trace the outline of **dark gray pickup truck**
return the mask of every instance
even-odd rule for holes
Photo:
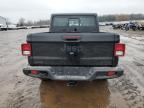
[[[51,23],[50,27],[49,32],[37,33],[27,35],[27,42],[22,45],[22,53],[24,56],[28,56],[28,66],[23,69],[24,74],[29,76],[38,78],[43,79],[59,80],[76,81],[89,81],[97,79],[106,79],[120,77],[123,73],[123,69],[118,66],[118,62],[119,56],[124,56],[125,52],[125,44],[120,43],[120,37],[118,34],[112,33],[99,32],[99,28],[97,16],[96,14],[53,14],[51,17]]]

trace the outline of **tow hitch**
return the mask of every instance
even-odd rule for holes
[[[69,87],[77,86],[78,82],[76,81],[68,81],[67,84],[68,88]]]

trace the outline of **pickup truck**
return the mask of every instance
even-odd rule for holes
[[[120,56],[124,56],[125,52],[125,44],[120,43],[120,37],[117,33],[112,33],[100,32],[99,29],[98,19],[97,14],[82,14],[79,13],[75,14],[53,14],[51,17],[51,22],[49,32],[35,33],[27,35],[27,41],[21,45],[22,55],[28,57],[28,66],[23,69],[24,74],[29,76],[38,78],[43,79],[57,80],[74,81],[90,81],[98,79],[103,79],[116,78],[122,76],[124,71],[119,65],[118,67],[118,61]]]

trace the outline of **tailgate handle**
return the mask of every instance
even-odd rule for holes
[[[64,40],[69,41],[76,41],[80,40],[80,36],[64,36],[64,38],[63,36]]]

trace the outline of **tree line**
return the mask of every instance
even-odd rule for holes
[[[114,15],[103,15],[98,17],[100,23],[101,22],[106,22],[109,21],[107,22],[116,21],[122,21],[137,20],[144,20],[144,14],[116,14]],[[24,18],[20,18],[18,21],[17,26],[34,26],[49,25],[50,24],[50,20],[49,19],[45,20],[41,20],[35,21],[30,20],[26,21]]]
[[[26,21],[24,18],[20,18],[18,22],[17,21],[17,26],[36,26],[49,25],[50,24],[50,20],[42,20],[34,21],[30,20]]]
[[[113,15],[107,15],[99,16],[99,20],[100,22],[113,21],[124,21],[137,20],[144,20],[144,14],[117,14]]]

